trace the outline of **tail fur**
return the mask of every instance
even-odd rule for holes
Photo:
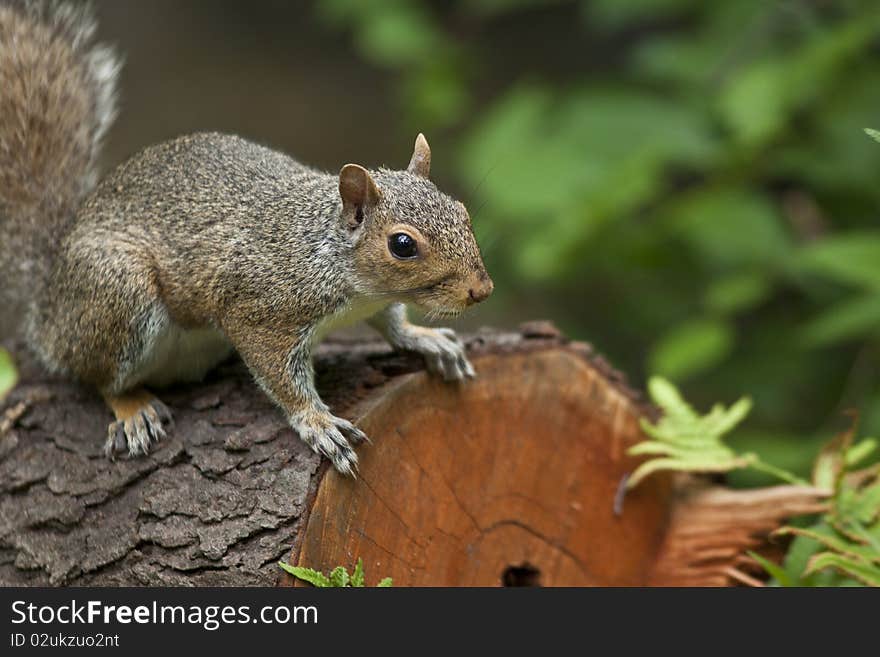
[[[0,338],[10,334],[23,318],[25,301],[34,296],[51,263],[54,251],[84,196],[93,188],[97,177],[96,164],[100,143],[115,117],[115,89],[119,63],[112,50],[94,43],[95,24],[89,7],[50,0],[0,0]]]

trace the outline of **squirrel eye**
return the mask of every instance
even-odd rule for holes
[[[399,259],[410,259],[415,258],[418,254],[418,249],[416,241],[409,235],[405,233],[395,233],[389,237],[388,244],[389,249],[392,255]]]

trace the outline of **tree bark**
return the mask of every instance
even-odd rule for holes
[[[399,585],[614,585],[736,583],[736,560],[787,516],[777,508],[749,528],[749,539],[710,559],[711,569],[689,568],[707,561],[699,543],[688,553],[694,522],[705,522],[712,498],[695,499],[668,474],[653,475],[628,495],[619,514],[621,479],[638,464],[625,450],[641,438],[639,417],[655,414],[587,344],[568,341],[546,322],[534,322],[514,332],[483,331],[465,340],[479,377],[462,385],[448,385],[425,374],[419,357],[394,353],[383,343],[371,340],[327,341],[315,355],[319,391],[335,413],[356,421],[374,441],[359,447],[360,473],[357,481],[340,476],[301,443],[237,360],[223,365],[202,384],[165,390],[160,395],[176,416],[172,432],[148,457],[108,462],[101,451],[110,415],[96,393],[46,375],[26,356],[20,364],[22,381],[0,408],[0,585],[270,585],[295,583],[276,566],[279,559],[327,571],[340,564],[350,568],[362,557],[369,585],[388,575]]]

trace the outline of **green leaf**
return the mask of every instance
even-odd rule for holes
[[[722,118],[732,130],[737,142],[749,147],[762,145],[783,131],[789,125],[791,116],[813,102],[830,84],[835,75],[875,39],[878,22],[878,12],[871,12],[856,16],[804,42],[802,46],[782,56],[763,59],[742,68],[734,73],[719,96],[718,110]]]
[[[804,481],[782,469],[763,462],[753,453],[738,454],[723,443],[722,437],[729,432],[747,416],[751,408],[751,401],[747,398],[740,399],[728,409],[717,403],[707,414],[700,416],[684,400],[673,384],[660,377],[651,377],[648,386],[650,397],[664,412],[661,418],[655,425],[642,417],[640,425],[649,438],[630,448],[627,452],[631,456],[649,455],[658,457],[643,462],[627,480],[627,489],[631,489],[647,476],[657,471],[666,470],[692,472],[725,472],[740,468],[751,467],[793,484],[806,485]]]
[[[359,558],[352,574],[351,579],[351,587],[364,587],[364,576],[363,563],[362,558]]]
[[[634,50],[632,60],[639,76],[661,84],[668,88],[678,87],[681,93],[686,96],[695,89],[711,83],[726,58],[729,51],[710,29],[705,29],[698,35],[690,30],[673,32],[662,30],[648,32],[633,45]],[[726,18],[736,23],[740,17]]]
[[[333,586],[333,583],[322,573],[316,570],[310,568],[298,566],[292,566],[284,562],[279,562],[279,565],[282,569],[300,579],[309,583],[316,587],[325,588]]]
[[[847,300],[832,306],[817,317],[809,321],[801,330],[800,335],[806,345],[816,347],[825,346],[874,334],[880,331],[880,293]]]
[[[345,567],[340,565],[336,567],[329,573],[329,578],[332,587],[347,587],[350,580],[349,575]]]
[[[880,131],[868,128],[865,128],[865,132],[876,141],[880,142]]]
[[[811,477],[813,486],[832,494],[839,491],[842,478],[847,468],[846,454],[852,444],[856,429],[856,419],[852,418],[851,425],[840,432],[830,441],[822,447],[815,459]]]
[[[545,85],[524,84],[503,96],[475,125],[465,143],[460,164],[468,183],[480,189],[485,214],[501,222],[513,263],[524,278],[543,281],[583,262],[582,248],[604,225],[625,220],[664,190],[668,182],[666,172],[670,166],[699,166],[716,158],[719,143],[705,117],[658,94],[586,87],[562,94]]]
[[[832,525],[851,540],[872,545],[877,552],[878,559],[880,559],[880,479],[874,483],[858,488],[851,486],[841,486],[835,500],[835,504],[830,515]]]
[[[880,291],[880,231],[852,231],[820,240],[803,249],[797,257],[796,264],[803,270],[839,283],[858,286]]]
[[[462,77],[454,58],[435,58],[415,74],[408,77],[403,84],[402,94],[410,108],[410,112],[422,122],[432,125],[448,125],[457,121],[467,109],[469,98],[466,82]]]
[[[4,349],[0,346],[0,401],[10,392],[17,382],[17,373],[11,355]]]
[[[689,455],[681,458],[656,458],[646,461],[636,469],[627,481],[626,488],[633,489],[639,482],[655,472],[663,471],[708,473],[713,472],[725,472],[730,470],[747,466],[750,461],[734,457],[728,458],[723,456],[719,457],[704,458]],[[637,455],[639,452],[630,452],[631,455]]]
[[[739,455],[722,443],[722,437],[743,420],[751,408],[751,401],[745,398],[740,400],[728,409],[716,404],[708,414],[700,416],[686,403],[674,385],[660,377],[652,377],[647,385],[652,399],[664,412],[661,418],[655,425],[642,418],[643,431],[651,438],[637,444],[628,450],[629,455],[657,455],[661,456],[642,463],[628,479],[627,488],[631,489],[651,473],[662,470],[702,472],[722,472],[746,466],[755,460],[754,455]]]
[[[817,541],[835,552],[850,558],[863,560],[867,562],[875,562],[880,563],[880,552],[872,548],[851,542],[846,538],[835,533],[823,534],[810,529],[786,526],[775,531],[774,535],[780,536],[791,535],[805,536]]]
[[[735,339],[732,327],[726,321],[713,319],[695,319],[681,324],[664,335],[654,347],[649,357],[650,369],[660,375],[678,380],[683,380],[716,366],[724,360],[732,351]]]
[[[386,587],[392,587],[393,585],[393,581],[391,577],[385,577],[378,583],[377,587],[383,588]]]
[[[816,576],[804,575],[811,557],[821,551],[823,547],[821,543],[805,536],[795,536],[791,542],[784,560],[783,564],[789,578],[799,586],[813,586]],[[811,531],[826,533],[833,531],[823,523],[811,526]]]
[[[826,568],[833,568],[856,579],[866,585],[880,588],[880,567],[863,561],[831,552],[823,552],[812,557],[805,572],[811,574]]]
[[[697,412],[686,402],[677,388],[667,380],[659,376],[650,378],[648,385],[648,391],[653,401],[660,406],[666,416],[678,422],[688,422],[698,419]]]
[[[422,3],[379,2],[367,3],[345,0],[325,0],[320,6],[323,16],[332,23],[352,26],[360,50],[373,62],[391,68],[396,68],[425,62],[448,45],[444,37]]]
[[[858,443],[847,449],[845,456],[845,461],[847,468],[851,468],[866,459],[869,455],[875,451],[878,445],[878,441],[873,438],[863,438]]]
[[[290,565],[284,562],[279,562],[279,566],[284,570],[302,580],[320,588],[337,587],[363,587],[365,583],[365,578],[362,559],[360,557],[350,577],[346,568],[341,565],[336,567],[330,572],[329,577],[318,571],[310,568]],[[393,585],[391,577],[386,577],[377,586],[382,587],[389,587]]]
[[[782,431],[773,429],[765,430],[758,428],[751,426],[739,428],[730,436],[729,443],[737,453],[756,453],[762,461],[771,463],[790,472],[809,472],[814,460],[815,454],[822,442],[818,439],[806,438],[803,433]],[[779,477],[750,468],[742,470],[731,471],[725,479],[728,484],[735,488],[753,488],[773,485]]]
[[[858,215],[877,207],[880,197],[880,187],[876,184],[880,163],[880,149],[874,141],[866,138],[862,127],[875,119],[880,102],[880,70],[866,61],[835,80],[835,92],[824,101],[810,121],[810,136],[805,138],[802,133],[785,145],[781,144],[773,157],[767,160],[768,174],[774,178],[799,181],[804,188],[820,196],[819,208],[834,224],[855,212]],[[866,221],[854,223],[852,227],[873,226],[866,216]],[[826,201],[829,194],[837,200]],[[819,224],[817,233],[821,234],[823,228]]]
[[[868,584],[880,586],[880,486],[880,465],[857,472],[847,471],[856,463],[867,456],[876,447],[874,439],[864,439],[853,445],[855,419],[852,427],[840,433],[822,449],[814,467],[814,485],[833,490],[830,508],[818,522],[809,527],[785,526],[774,532],[775,536],[795,536],[785,562],[786,572],[793,573],[804,583],[811,586]]]
[[[707,309],[714,313],[722,315],[731,315],[750,310],[765,300],[771,292],[771,286],[767,276],[760,273],[744,273],[726,277],[712,282],[707,289],[704,298]]]
[[[774,578],[779,585],[785,587],[792,587],[794,584],[785,569],[781,566],[752,551],[746,551],[749,556],[760,564],[769,575]]]
[[[743,187],[711,186],[686,195],[667,210],[667,221],[675,237],[683,241],[711,269],[738,267],[758,268],[769,267],[779,268],[792,253],[791,243],[778,208],[766,194]]]
[[[784,127],[787,110],[792,101],[786,91],[790,67],[783,61],[772,60],[752,66],[737,74],[719,98],[719,112],[740,142],[751,144],[762,142]]]

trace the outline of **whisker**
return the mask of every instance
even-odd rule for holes
[[[485,207],[488,203],[488,199],[485,199],[478,207],[477,209],[471,216],[472,223],[476,223],[476,219],[479,214]]]
[[[469,196],[472,200],[475,196],[491,173],[493,172],[500,162],[500,156],[487,170]],[[484,201],[482,205],[485,205],[485,201]]]
[[[481,240],[480,245],[481,251],[484,255],[492,253],[499,243],[502,234],[498,231],[493,230]]]

